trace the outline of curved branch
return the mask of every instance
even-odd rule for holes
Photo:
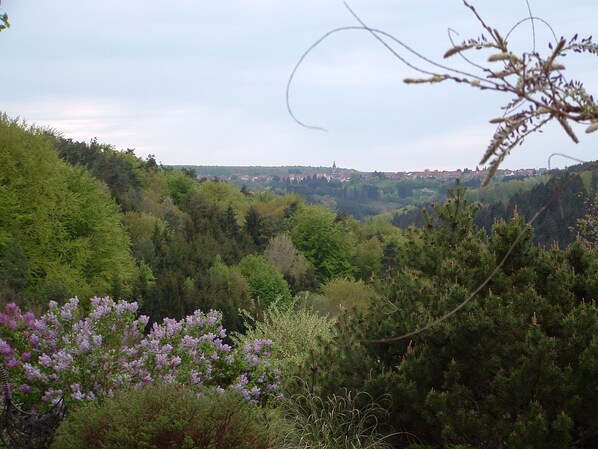
[[[369,29],[362,26],[347,26],[333,29],[324,34],[311,45],[302,55],[296,64],[291,73],[287,82],[286,91],[286,103],[287,109],[293,120],[301,126],[310,129],[323,131],[327,131],[326,129],[321,127],[307,124],[298,119],[291,108],[290,101],[290,88],[296,73],[308,55],[325,40],[332,35],[340,32],[351,31],[367,31],[381,34],[387,37],[395,40],[402,45],[404,45],[388,33],[377,29]],[[415,70],[428,75],[435,75],[434,73],[425,71],[417,67],[399,55],[395,55],[405,64],[409,67]]]
[[[550,24],[542,18],[534,16],[530,16],[522,19],[513,26],[506,35],[505,39],[506,41],[509,37],[519,26],[528,21],[532,21],[532,27],[534,27],[534,37],[533,52],[537,51],[536,50],[535,34],[535,30],[534,21],[538,21],[542,23],[547,26],[553,36],[555,43],[559,41],[554,30]]]

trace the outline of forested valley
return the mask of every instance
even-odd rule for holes
[[[143,414],[157,402],[174,404],[162,410],[167,421],[180,422],[197,412],[206,428],[177,443],[142,447],[353,448],[590,448],[598,446],[598,342],[595,335],[598,323],[598,170],[591,163],[552,173],[541,181],[517,180],[495,183],[486,188],[455,183],[441,186],[429,205],[417,202],[405,209],[355,218],[337,195],[333,210],[299,191],[249,190],[230,183],[196,179],[193,172],[163,167],[151,156],[141,160],[132,150],[120,151],[99,141],[78,142],[1,115],[0,120],[0,301],[5,309],[0,318],[0,351],[17,399],[24,406],[62,397],[73,412],[59,429],[54,447],[101,447],[99,442],[113,431],[116,442],[127,428],[139,435],[153,435],[152,418]],[[213,344],[209,369],[184,350],[192,338]],[[218,400],[209,395],[194,409],[197,397],[168,386],[176,382],[201,387],[216,386]],[[141,349],[121,349],[143,335],[157,338],[146,347],[161,350],[134,363]],[[216,422],[230,438],[229,443],[200,440]],[[86,340],[87,350],[74,343],[83,330],[97,325],[104,337]],[[148,394],[125,388],[128,382],[140,387],[155,379],[164,381]],[[59,337],[52,347],[39,346],[36,331]],[[172,340],[178,331],[198,325],[210,330]],[[110,422],[110,432],[93,432],[99,422]],[[223,391],[240,391],[244,406]],[[321,197],[331,194],[332,185],[322,183]],[[526,222],[549,203],[531,227]],[[391,187],[408,197],[403,182]],[[116,337],[121,325],[131,325],[123,337]],[[35,326],[28,311],[44,318]],[[140,371],[145,362],[155,368]]]
[[[576,240],[575,224],[587,213],[587,204],[596,194],[598,183],[598,170],[593,163],[574,165],[565,169],[539,170],[525,170],[526,176],[514,174],[494,176],[489,186],[481,187],[485,171],[460,170],[448,173],[422,172],[408,178],[397,179],[396,174],[377,172],[364,174],[353,170],[340,169],[344,176],[340,179],[334,177],[334,170],[329,167],[219,167],[179,166],[188,173],[201,180],[224,179],[248,191],[255,192],[267,191],[281,195],[298,194],[309,204],[315,204],[349,215],[363,222],[372,217],[381,216],[387,218],[396,226],[405,229],[412,225],[422,226],[425,220],[423,211],[430,208],[432,203],[443,203],[447,198],[447,191],[455,186],[455,181],[459,179],[462,187],[466,188],[466,200],[480,208],[473,221],[489,233],[496,222],[510,219],[516,211],[528,220],[556,194],[555,199],[534,223],[534,241],[548,248],[555,243],[565,247]],[[299,173],[302,179],[290,179]],[[453,175],[461,172],[463,179]]]

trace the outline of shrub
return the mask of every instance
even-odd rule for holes
[[[73,298],[61,307],[52,302],[48,311],[36,321],[32,313],[22,314],[15,304],[8,305],[5,314],[0,314],[0,348],[16,400],[26,405],[39,405],[40,399],[52,403],[63,397],[68,402],[84,402],[112,395],[115,390],[132,386],[139,387],[154,381],[184,385],[201,392],[207,387],[236,390],[248,401],[255,402],[277,390],[279,382],[278,371],[272,368],[267,359],[271,342],[267,340],[246,341],[243,347],[234,348],[224,342],[228,334],[221,324],[221,313],[214,311],[204,313],[198,310],[180,321],[166,318],[162,324],[154,323],[149,333],[144,336],[143,329],[147,322],[147,317],[142,316],[135,320],[137,304],[121,301],[116,303],[108,298],[92,298],[89,313],[82,309],[77,299]]]
[[[213,391],[199,396],[187,389],[167,384],[153,384],[138,390],[122,391],[100,403],[90,403],[75,410],[59,427],[52,449],[109,449],[140,449],[144,448],[161,449],[257,449],[270,447],[267,426],[258,408],[246,402],[239,394],[230,391],[221,393]]]
[[[366,284],[361,280],[356,281],[348,278],[336,278],[330,280],[321,286],[322,293],[328,300],[328,311],[331,316],[337,316],[345,311],[349,311],[355,309],[366,312],[372,299],[375,295],[375,291],[370,285]]]
[[[296,374],[298,369],[302,367],[312,354],[319,352],[322,343],[330,341],[333,335],[333,321],[307,309],[282,308],[272,307],[266,310],[262,319],[247,324],[247,332],[243,335],[235,334],[234,339],[238,346],[242,347],[253,341],[267,339],[272,341],[270,352],[270,363],[281,371],[284,378],[289,378]]]

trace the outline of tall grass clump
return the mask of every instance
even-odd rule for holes
[[[391,445],[386,443],[381,426],[389,413],[368,394],[363,392],[355,394],[347,391],[342,395],[334,395],[327,397],[321,397],[314,393],[307,392],[282,399],[280,405],[282,414],[284,418],[285,427],[278,429],[276,447],[282,449],[392,449]]]

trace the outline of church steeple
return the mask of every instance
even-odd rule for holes
[[[337,167],[335,161],[333,161],[332,170],[333,173],[335,173],[337,169]]]

